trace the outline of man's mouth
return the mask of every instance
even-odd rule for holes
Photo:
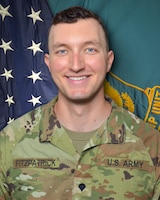
[[[71,80],[76,81],[82,80],[87,78],[87,76],[82,76],[80,77],[67,77]]]

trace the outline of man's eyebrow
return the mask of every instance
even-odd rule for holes
[[[101,46],[101,43],[95,40],[90,40],[92,41],[87,41],[83,43],[86,45],[96,45]]]
[[[68,46],[64,43],[57,43],[53,45],[52,48],[55,49],[62,47],[66,47]]]

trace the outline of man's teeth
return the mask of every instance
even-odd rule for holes
[[[77,81],[78,80],[82,80],[86,78],[86,76],[81,76],[83,77],[69,77],[69,79]]]

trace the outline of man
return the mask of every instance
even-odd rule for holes
[[[106,73],[110,70],[114,57],[113,53],[108,46],[108,38],[102,23],[97,15],[81,7],[72,7],[57,14],[50,29],[48,41],[49,53],[45,55],[45,61],[50,71],[53,78],[59,89],[58,96],[50,102],[28,113],[16,120],[5,128],[0,134],[0,199],[29,200],[37,199],[46,200],[107,200],[111,199],[118,200],[158,200],[160,197],[160,134],[134,115],[119,107],[109,98],[104,96],[104,88],[103,84]]]

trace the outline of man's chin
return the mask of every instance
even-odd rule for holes
[[[85,104],[91,102],[92,98],[93,97],[83,96],[78,96],[70,98],[70,100],[72,103],[79,104]]]

